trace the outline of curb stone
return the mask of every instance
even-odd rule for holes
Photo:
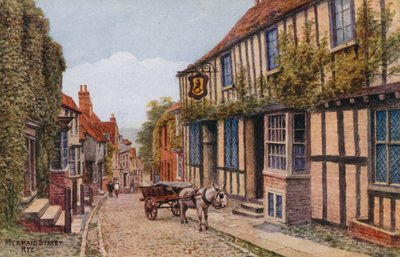
[[[95,208],[92,210],[91,211],[90,215],[86,222],[84,230],[82,236],[82,242],[80,252],[80,257],[85,257],[87,242],[87,237],[89,224],[96,210],[98,211],[102,205],[105,200],[107,199],[107,195],[105,193],[95,204]]]

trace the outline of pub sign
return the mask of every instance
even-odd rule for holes
[[[200,73],[196,73],[198,74],[189,77],[188,79],[190,84],[190,88],[189,93],[188,95],[196,100],[200,100],[206,96],[208,92],[207,89],[207,85],[209,78],[207,75]]]

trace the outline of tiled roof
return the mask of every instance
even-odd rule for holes
[[[126,145],[130,145],[133,143],[127,139],[123,139],[122,142],[122,143]]]
[[[117,145],[118,142],[116,140],[116,134],[118,133],[117,126],[115,122],[96,122],[96,126],[103,132],[101,133],[106,133],[110,134],[110,141],[115,145]]]
[[[181,102],[178,102],[169,107],[167,111],[169,112],[173,112],[181,109]]]
[[[196,62],[198,64],[208,59],[221,52],[226,50],[238,41],[246,37],[250,34],[256,31],[261,28],[265,27],[272,24],[277,21],[277,18],[297,8],[312,2],[312,0],[265,0],[260,3],[249,9],[243,17],[238,21],[227,35],[210,51]]]
[[[87,134],[94,138],[97,142],[107,142],[107,140],[104,136],[102,132],[96,127],[95,123],[88,118],[85,114],[81,114],[82,115],[79,115],[80,135],[80,139],[81,141],[85,140]]]
[[[62,94],[62,104],[61,102],[62,107],[66,108],[78,113],[81,113],[81,111],[74,101],[73,98],[63,93]]]

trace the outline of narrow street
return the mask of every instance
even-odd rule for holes
[[[109,198],[104,204],[99,213],[104,244],[106,250],[109,256],[169,256],[167,257],[177,256],[255,256],[254,255],[231,244],[226,242],[209,232],[204,232],[200,233],[197,228],[197,223],[189,220],[189,224],[181,225],[178,217],[174,217],[168,209],[159,210],[156,221],[149,221],[145,216],[143,209],[143,202],[139,200],[142,194],[123,194],[118,197]]]

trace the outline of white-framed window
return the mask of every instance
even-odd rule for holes
[[[267,144],[268,154],[267,163],[268,167],[274,170],[286,170],[287,165],[286,150],[286,114],[280,114],[276,115],[268,115],[268,131]]]
[[[266,196],[267,198],[267,211],[268,217],[275,218],[283,220],[284,216],[284,212],[285,208],[284,203],[284,198],[283,194],[276,192],[272,191],[268,191]]]

